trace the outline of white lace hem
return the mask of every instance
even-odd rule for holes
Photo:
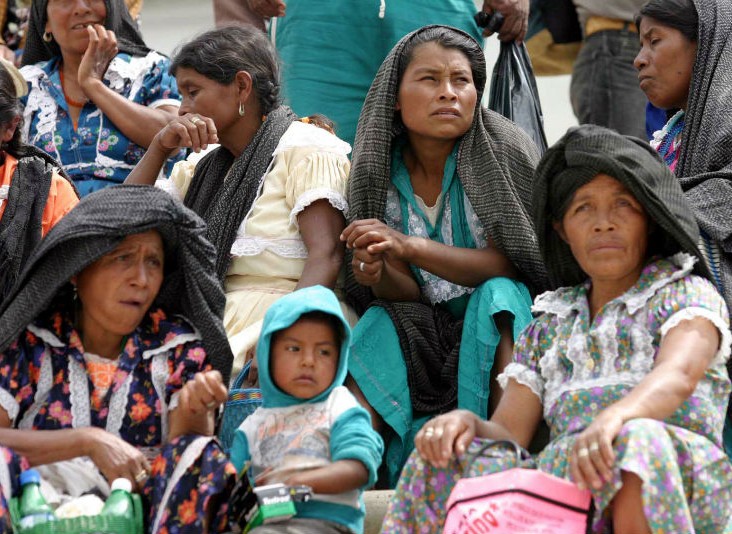
[[[317,188],[306,191],[298,197],[294,206],[290,213],[289,223],[299,229],[299,225],[297,216],[309,206],[315,202],[321,200],[327,200],[333,208],[343,213],[346,218],[348,214],[348,204],[346,198],[340,193],[328,188]]]
[[[543,399],[544,386],[540,375],[523,364],[513,362],[506,366],[504,370],[497,378],[497,380],[502,389],[506,389],[509,379],[513,378],[517,382],[528,387],[542,402]]]
[[[19,412],[19,405],[17,401],[14,396],[4,389],[0,389],[0,407],[4,409],[7,413],[11,423],[14,422]]]
[[[168,351],[176,347],[192,341],[197,341],[201,339],[201,336],[197,329],[193,331],[195,332],[179,334],[169,340],[159,347],[142,352],[142,359],[148,359],[154,356]]]
[[[279,239],[272,239],[249,235],[243,235],[236,238],[233,244],[230,252],[233,257],[246,257],[259,255],[265,251],[269,251],[281,257],[293,259],[306,259],[308,256],[307,248],[300,238]]]
[[[720,334],[720,346],[714,358],[712,364],[726,364],[730,356],[730,352],[732,349],[732,336],[729,326],[720,315],[705,308],[695,307],[691,307],[680,310],[667,319],[661,327],[660,332],[662,340],[670,330],[679,325],[682,321],[689,320],[700,317],[709,320],[718,330]]]

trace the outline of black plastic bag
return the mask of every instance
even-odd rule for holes
[[[547,143],[543,125],[543,115],[535,79],[528,54],[524,44],[519,45],[514,42],[502,42],[499,57],[494,67],[491,83],[488,108],[510,119],[524,130],[536,144],[542,154],[547,150]]]

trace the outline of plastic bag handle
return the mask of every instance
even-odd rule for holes
[[[489,449],[500,446],[505,446],[514,450],[516,461],[516,467],[520,466],[521,461],[530,458],[530,454],[517,443],[514,441],[505,439],[503,440],[491,440],[481,446],[481,448],[474,454],[470,457],[463,472],[463,477],[467,477],[469,472],[475,461]]]
[[[242,369],[229,390],[240,389],[244,381],[248,376],[253,360],[249,360]]]

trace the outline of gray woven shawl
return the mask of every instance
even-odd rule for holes
[[[226,148],[220,147],[204,157],[198,164],[183,203],[202,217],[207,224],[206,237],[216,248],[215,271],[220,281],[224,281],[231,259],[230,251],[240,225],[256,198],[258,187],[273,158],[273,153],[282,136],[297,117],[288,107],[279,106],[268,114],[266,119],[259,128],[255,136],[239,157],[235,158]]]
[[[58,163],[41,150],[30,146],[24,146],[21,154],[17,154],[18,165],[12,179],[4,212],[0,224],[0,302],[10,291],[31,253],[41,240],[42,232],[42,218],[48,197],[54,169],[66,178],[65,173],[59,169]]]
[[[472,126],[460,141],[457,162],[457,172],[465,193],[483,226],[494,241],[497,248],[503,251],[519,270],[525,282],[535,290],[541,291],[549,285],[530,216],[531,187],[534,170],[539,158],[536,146],[520,128],[503,117],[476,105]],[[427,26],[404,37],[395,46],[383,62],[368,93],[359,119],[348,185],[349,221],[370,218],[383,219],[391,173],[391,151],[393,139],[402,133],[401,121],[395,120],[394,108],[397,100],[399,61],[408,42],[416,35],[435,26]],[[486,82],[486,65],[481,61],[473,75],[480,102]],[[371,298],[360,291],[350,275],[349,289],[362,307]]]
[[[457,172],[465,192],[475,212],[497,247],[503,251],[521,272],[524,281],[536,291],[548,288],[548,279],[539,253],[537,240],[529,214],[532,178],[538,155],[537,147],[520,128],[501,116],[476,106],[472,126],[460,141],[457,159]],[[406,366],[413,409],[416,414],[442,412],[455,407],[457,395],[457,372],[462,323],[441,307],[433,307],[417,302],[390,302],[375,300],[371,291],[356,282],[351,269],[346,268],[346,289],[350,300],[361,313],[370,305],[381,306],[387,311],[397,330]],[[397,43],[382,64],[368,93],[359,119],[348,186],[349,220],[372,218],[383,220],[391,174],[391,150],[394,139],[403,133],[401,121],[395,119],[395,104],[397,99],[399,62],[410,39],[433,26],[429,26],[409,34]],[[479,58],[473,74],[480,102],[486,82],[486,68],[479,45],[473,41]],[[350,265],[352,255],[348,251],[346,265]],[[470,37],[458,29],[451,30]]]
[[[28,261],[10,295],[0,306],[0,353],[18,337],[22,331],[52,303],[62,310],[73,310],[70,278],[118,245],[125,236],[155,229],[161,234],[165,248],[165,274],[164,281],[155,303],[167,313],[183,315],[199,330],[212,365],[223,374],[224,383],[228,383],[233,358],[221,320],[225,299],[221,286],[213,274],[214,248],[205,238],[205,225],[202,220],[167,193],[151,186],[119,185],[88,195],[49,232]]]
[[[683,131],[680,157],[676,172],[693,210],[700,228],[721,250],[722,254],[715,266],[721,271],[722,291],[728,306],[732,308],[732,2],[728,0],[694,0],[699,18],[698,47]]]

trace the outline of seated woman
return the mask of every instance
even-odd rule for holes
[[[30,143],[42,149],[59,161],[73,180],[82,196],[112,184],[121,183],[142,156],[156,134],[175,114],[180,100],[174,80],[168,73],[169,60],[146,46],[122,0],[96,0],[81,2],[39,0],[32,3],[27,39],[24,51],[22,73],[28,81],[30,90],[26,99],[24,137]]]
[[[541,248],[553,286],[567,286],[537,297],[533,311],[538,314],[516,343],[513,361],[499,378],[505,390],[501,402],[489,422],[465,411],[450,412],[427,422],[416,438],[417,451],[407,464],[385,519],[384,532],[411,532],[416,520],[440,526],[445,520],[445,504],[454,482],[461,477],[465,456],[481,444],[476,438],[511,439],[526,447],[543,415],[551,429],[552,441],[535,459],[538,469],[572,480],[592,490],[596,509],[593,532],[639,533],[648,532],[721,532],[732,512],[732,467],[722,449],[722,426],[731,385],[724,366],[730,354],[729,320],[725,303],[714,287],[697,247],[698,230],[676,179],[646,143],[593,125],[573,129],[544,155],[536,174],[533,211]],[[479,459],[477,473],[495,472],[515,465],[507,458]],[[437,481],[427,494],[422,491],[426,480]]]
[[[642,89],[654,105],[667,110],[678,110],[661,131],[657,132],[652,143],[679,179],[701,231],[702,242],[700,249],[709,264],[715,284],[724,297],[728,307],[732,309],[732,201],[732,118],[730,114],[732,99],[728,77],[732,67],[732,4],[725,0],[652,0],[641,9],[638,21],[642,48],[635,61]],[[728,454],[732,459],[732,407],[728,410],[724,444]]]
[[[18,97],[18,87],[25,89],[25,83],[17,69],[11,63],[3,62],[0,66],[0,288],[0,302],[7,295],[28,258],[41,239],[79,200],[73,186],[66,177],[59,173],[58,164],[44,152],[24,143],[21,138],[22,110]]]
[[[535,290],[548,285],[528,211],[532,176],[538,157],[536,147],[516,125],[479,105],[487,77],[482,48],[466,33],[444,26],[427,26],[403,38],[384,61],[369,92],[359,122],[348,194],[351,223],[342,235],[352,253],[349,294],[366,312],[354,330],[352,357],[349,362],[352,390],[371,408],[376,427],[384,432],[389,484],[393,485],[413,445],[413,437],[426,417],[460,406],[483,416],[488,414],[491,373],[501,369],[510,359],[513,339],[530,320],[531,296],[524,285],[509,278],[523,279]]]
[[[146,155],[126,182],[154,184],[164,160],[181,147],[190,147],[196,152],[218,142],[222,145],[196,163],[179,162],[168,181],[160,181],[208,223],[207,237],[216,247],[215,269],[226,290],[227,300],[224,323],[235,356],[234,371],[240,370],[247,352],[255,346],[267,308],[280,297],[296,289],[319,284],[333,289],[337,284],[344,250],[338,236],[345,225],[345,186],[350,165],[347,156],[351,148],[326,129],[301,122],[279,99],[279,69],[276,53],[265,35],[252,26],[222,28],[204,33],[183,46],[174,57],[171,68],[183,96],[180,117],[172,121],[154,139]],[[355,324],[355,314],[343,306],[348,321]]]
[[[166,193],[151,187],[121,186],[100,191],[83,199],[43,240],[0,311],[0,442],[10,460],[0,477],[3,482],[3,507],[12,493],[6,482],[16,485],[22,458],[34,466],[83,458],[108,481],[120,477],[129,479],[148,505],[147,531],[220,530],[226,526],[226,507],[221,503],[233,486],[235,471],[213,438],[216,411],[225,399],[231,358],[221,320],[225,298],[213,273],[213,248],[204,236],[205,224]]]

